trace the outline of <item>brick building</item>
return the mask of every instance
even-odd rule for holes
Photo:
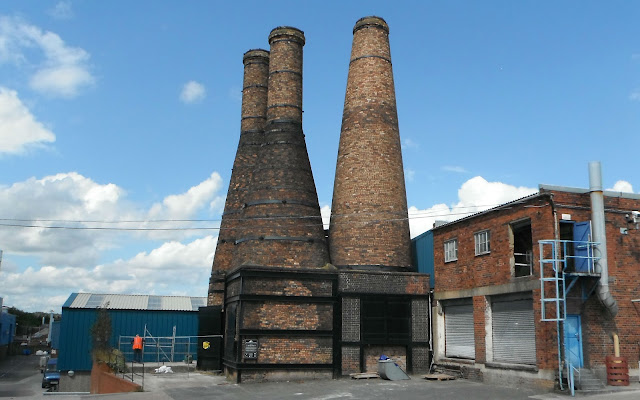
[[[439,367],[459,370],[470,379],[511,385],[526,384],[551,388],[578,371],[583,379],[591,373],[605,380],[605,357],[614,354],[614,333],[620,338],[620,355],[628,359],[631,374],[637,375],[640,335],[640,310],[632,300],[640,298],[640,234],[636,212],[640,207],[640,194],[602,192],[601,184],[582,189],[541,185],[537,193],[435,228],[433,234],[435,280],[433,321],[434,361]],[[603,199],[604,211],[598,216],[598,198]],[[599,176],[599,162],[594,170]]]

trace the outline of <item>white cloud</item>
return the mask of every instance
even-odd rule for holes
[[[629,95],[629,99],[633,101],[640,101],[640,89],[637,90],[633,92]]]
[[[618,180],[611,189],[605,189],[609,191],[619,192],[634,193],[632,185],[628,182],[623,180]]]
[[[18,97],[17,92],[0,86],[0,153],[22,153],[30,147],[43,145],[43,143],[54,142],[57,137],[41,123],[37,121],[27,108]]]
[[[30,79],[30,86],[35,90],[49,95],[68,98],[77,96],[80,90],[93,84],[95,80],[89,70],[88,62],[90,57],[89,53],[80,48],[68,46],[56,33],[41,30],[39,27],[29,24],[18,18],[2,16],[0,20],[0,62],[12,62],[23,68],[34,71]],[[44,56],[44,60],[32,60],[27,55],[33,47],[40,50]]]
[[[458,192],[458,202],[449,206],[442,204],[437,204],[427,209],[419,209],[413,206],[409,207],[409,212],[411,236],[414,237],[432,228],[435,221],[439,220],[446,221],[452,221],[517,199],[537,192],[536,188],[518,187],[499,182],[488,182],[484,178],[477,176],[463,183]]]
[[[155,219],[159,218],[174,219],[187,218],[192,216],[206,205],[211,209],[218,207],[222,200],[219,196],[214,196],[219,192],[222,187],[222,179],[218,173],[214,171],[209,178],[197,185],[190,188],[187,192],[180,194],[167,196],[162,203],[157,203],[153,205],[149,213],[150,217]]]
[[[324,205],[326,206],[321,207],[320,212],[321,210],[321,216],[323,224],[324,229],[329,229],[331,212],[331,209],[329,205]]]
[[[53,18],[61,20],[65,20],[73,18],[74,14],[72,8],[71,1],[59,1],[54,7],[49,10],[49,13]]]
[[[200,234],[204,231],[186,229],[204,225],[187,221],[176,221],[154,222],[149,219],[172,219],[191,218],[201,211],[207,212],[210,203],[216,201],[222,180],[216,172],[210,178],[190,189],[184,194],[166,196],[164,204],[155,205],[149,210],[141,209],[127,200],[125,190],[112,183],[100,184],[75,172],[57,174],[39,179],[33,178],[5,187],[0,187],[0,209],[7,210],[3,217],[15,219],[11,221],[0,221],[0,242],[7,258],[10,254],[36,257],[41,265],[80,267],[96,264],[105,251],[118,248],[135,240],[141,242],[148,239],[181,240]],[[168,229],[164,231],[130,231],[126,229]],[[214,223],[205,223],[205,227],[215,227]],[[13,225],[30,225],[35,227],[6,226]],[[99,222],[77,222],[73,221],[103,221]],[[53,226],[61,228],[46,228]]]
[[[180,96],[180,100],[184,103],[189,104],[198,102],[203,100],[206,95],[206,91],[205,87],[201,84],[195,81],[188,81],[183,87]]]
[[[53,310],[60,313],[61,306],[71,293],[76,292],[173,295],[206,296],[209,276],[217,237],[206,236],[185,244],[178,242],[168,242],[148,252],[142,252],[127,260],[117,260],[113,262],[90,267],[44,266],[38,269],[30,267],[21,272],[2,272],[0,287],[5,299],[5,305],[14,305],[24,310],[35,311]]]
[[[71,292],[130,293],[206,296],[209,275],[217,238],[216,230],[187,230],[203,225],[193,221],[148,221],[154,216],[167,219],[192,218],[199,212],[207,212],[222,202],[219,192],[223,182],[215,171],[205,180],[181,194],[170,195],[147,211],[128,201],[124,189],[113,183],[100,184],[75,172],[69,172],[18,182],[10,186],[0,186],[0,209],[9,210],[12,221],[0,221],[0,242],[4,251],[3,267],[0,271],[0,290],[6,303],[28,311],[58,310]],[[139,249],[135,256],[99,263],[112,254],[129,252],[132,248]],[[127,229],[153,228],[171,229],[160,233],[118,230],[112,228]],[[65,229],[10,226],[7,225],[57,226]],[[86,230],[87,227],[112,229]],[[211,227],[216,225],[208,221],[204,226]]]

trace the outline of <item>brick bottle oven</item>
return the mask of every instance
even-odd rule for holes
[[[305,43],[304,32],[292,27],[277,27],[269,35],[270,48],[266,124],[247,192],[241,207],[242,229],[237,231],[231,266],[225,276],[225,301],[224,366],[227,375],[237,382],[291,379],[331,378],[338,360],[334,341],[334,327],[336,323],[337,273],[328,268],[329,256],[317,196],[302,129],[302,49]],[[257,98],[256,110],[261,108],[263,97]]]
[[[271,48],[269,70],[267,110],[267,122],[264,135],[264,141],[259,151],[257,164],[252,177],[252,190],[248,193],[243,215],[252,229],[245,230],[242,236],[236,240],[236,252],[239,265],[254,265],[293,268],[319,268],[329,262],[328,251],[321,219],[317,195],[302,129],[302,51],[305,41],[302,31],[289,27],[274,28],[269,37]]]
[[[241,132],[228,190],[212,267],[212,273],[209,285],[208,306],[223,306],[224,280],[225,273],[232,269],[234,257],[235,240],[243,229],[242,211],[245,200],[250,189],[251,177],[256,166],[258,150],[263,143],[264,129],[266,121],[268,77],[269,73],[269,51],[259,49],[246,51],[243,58],[244,74],[241,115]]]
[[[330,231],[331,260],[337,267],[374,267],[378,269],[409,270],[411,262],[409,229],[406,194],[388,34],[390,29],[383,19],[376,17],[366,17],[357,21],[353,30],[353,40],[334,185]]]
[[[415,373],[427,371],[429,366],[429,327],[428,323],[429,303],[429,276],[412,272],[407,204],[389,42],[389,27],[383,19],[378,17],[366,17],[357,21],[353,30],[353,39],[336,170],[329,237],[332,263],[339,268],[339,292],[341,308],[340,370],[343,375],[356,372],[377,371],[377,361],[382,353],[396,360],[398,364]]]
[[[235,382],[321,378],[377,370],[377,360],[383,352],[414,373],[429,370],[428,296],[430,276],[412,272],[406,198],[388,36],[389,30],[385,21],[377,17],[366,17],[356,22],[337,166],[330,233],[331,247],[327,244],[302,128],[302,50],[306,40],[303,32],[293,27],[277,27],[269,34],[270,54],[262,50],[246,52],[242,116],[242,133],[228,195],[210,283],[209,304],[224,306],[224,370]]]

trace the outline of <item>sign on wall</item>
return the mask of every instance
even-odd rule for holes
[[[243,343],[243,358],[246,359],[257,359],[258,345],[258,340],[254,339],[245,339]]]

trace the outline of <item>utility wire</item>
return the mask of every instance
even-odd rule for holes
[[[47,219],[33,218],[29,219],[11,218],[0,218],[0,226],[35,227],[46,227],[39,225],[34,225],[18,224],[18,222],[31,223],[36,222],[67,223],[88,223],[111,224],[140,223],[160,223],[183,222],[195,223],[200,222],[222,222],[222,219],[174,219],[130,220],[77,220],[55,219]],[[437,211],[431,210],[423,210],[411,213],[410,219],[415,218],[438,217],[440,216],[465,214],[469,212],[463,212],[443,214],[431,214]],[[286,218],[287,219],[297,219],[314,218],[318,215],[310,215],[306,216],[291,216],[281,217],[277,216],[267,217],[231,218],[235,221],[254,220],[265,220]],[[369,213],[332,214],[331,217],[371,216],[382,214],[390,214],[390,212],[371,212]],[[473,213],[480,208],[491,208],[501,204],[490,204],[488,205],[467,206],[455,207],[456,210],[474,209]],[[112,228],[115,229],[131,229],[129,228]],[[53,229],[61,227],[50,227]],[[109,228],[99,228],[103,230]],[[155,229],[153,228],[143,228],[146,229]]]
[[[79,223],[103,223],[107,224],[126,223],[173,222],[221,222],[221,220],[165,220],[143,221],[98,221],[44,220],[0,219],[0,227],[69,230],[123,231],[183,231],[206,230],[241,230],[256,229],[253,227],[230,227],[224,228],[218,227],[166,227],[162,228],[158,227],[116,227],[110,226],[106,227],[94,226],[49,225],[29,223],[8,223],[8,221],[23,222],[37,221],[42,222]],[[454,216],[465,216],[475,212],[463,212],[440,214],[422,214],[416,215],[413,213],[407,218],[386,218],[366,220],[359,220],[363,217],[379,214],[390,214],[388,213],[371,213],[340,215],[346,219],[359,219],[356,221],[332,222],[335,224],[371,224],[387,222],[407,221],[428,218],[432,218]],[[235,219],[227,220],[235,222],[263,220],[287,220],[298,219],[321,218],[315,214],[314,216],[294,216],[260,217]],[[305,224],[301,226],[317,226],[318,222],[311,224]]]

